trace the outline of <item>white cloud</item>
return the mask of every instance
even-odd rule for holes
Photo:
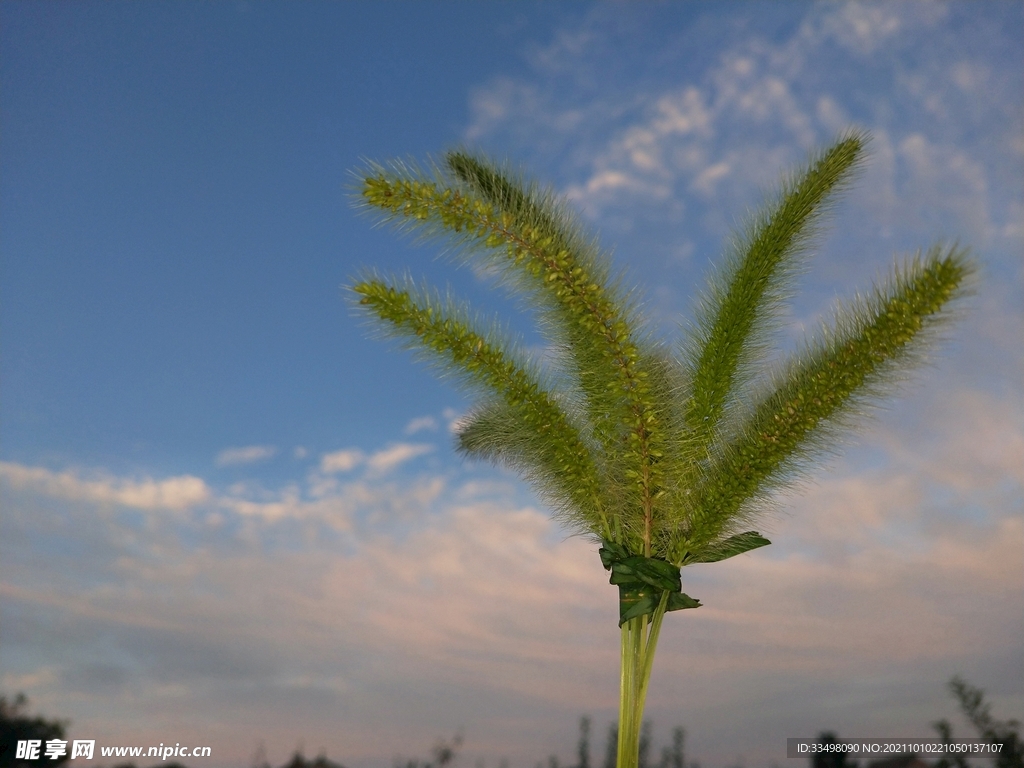
[[[570,730],[583,700],[598,719],[614,717],[617,677],[616,595],[590,541],[562,537],[546,513],[516,499],[520,489],[504,480],[469,478],[451,486],[439,475],[401,483],[382,473],[430,450],[430,446],[398,442],[367,456],[353,449],[333,463],[371,470],[350,483],[315,471],[303,482],[268,490],[247,482],[204,497],[221,521],[154,516],[141,528],[85,507],[144,482],[108,477],[101,493],[74,474],[0,463],[4,487],[70,501],[65,510],[21,496],[5,500],[11,580],[0,591],[27,618],[25,626],[59,648],[58,662],[20,665],[5,672],[11,680],[31,680],[42,701],[82,701],[75,726],[103,731],[113,707],[157,704],[178,719],[198,710],[195,735],[241,761],[237,730],[262,718],[265,710],[239,699],[217,729],[203,730],[241,680],[265,702],[286,700],[260,728],[269,744],[300,730],[339,757],[359,745],[367,762],[400,751],[417,753],[436,736],[410,710],[445,695],[444,717],[466,727],[483,753],[533,761],[537,754],[518,745],[523,729],[539,733],[550,721]],[[693,754],[715,755],[716,745],[798,731],[824,707],[862,733],[874,732],[873,705],[911,687],[924,712],[919,723],[902,712],[891,727],[926,727],[944,700],[943,677],[962,670],[983,686],[970,664],[1004,673],[1024,627],[1016,607],[1024,598],[1024,520],[1018,505],[1024,483],[1024,401],[965,388],[915,426],[887,419],[867,436],[886,452],[870,469],[855,471],[846,463],[788,501],[768,530],[773,546],[720,564],[685,569],[685,589],[705,606],[667,619],[647,711],[661,724],[683,721],[694,735]],[[129,657],[113,656],[108,693],[69,687],[90,675],[113,635]],[[56,530],[70,548],[59,570],[28,554],[32,537],[51,542]],[[778,700],[770,718],[749,702],[762,694]],[[309,700],[318,707],[298,712],[294,703]]]
[[[870,161],[860,186],[872,192],[858,197],[860,202],[870,214],[880,230],[889,233],[899,230],[926,233],[930,237],[959,238],[977,248],[984,248],[999,236],[998,227],[992,216],[996,209],[986,170],[982,163],[954,143],[930,139],[921,132],[913,132],[897,137],[885,131],[876,131],[873,136]]]
[[[229,448],[218,453],[215,462],[217,466],[230,466],[254,463],[266,460],[274,456],[277,451],[276,447],[264,445],[254,445],[250,446]]]
[[[487,87],[474,90],[470,97],[471,124],[466,133],[467,140],[477,140],[518,113],[535,112],[539,109],[539,98],[536,89],[508,78],[498,78]]]
[[[144,510],[163,509],[181,511],[205,502],[210,498],[210,489],[202,479],[189,475],[174,477],[159,481],[150,479],[136,480],[103,476],[92,479],[83,479],[74,471],[55,472],[41,467],[30,467],[8,462],[0,462],[0,476],[15,489],[23,489],[66,500],[118,505]]]
[[[687,190],[694,190],[707,197],[716,193],[716,182],[726,177],[726,171],[742,167],[745,172],[731,182],[744,191],[795,158],[791,152],[793,142],[809,148],[819,136],[819,112],[828,120],[831,133],[838,109],[832,101],[805,105],[793,91],[789,71],[795,54],[757,42],[747,42],[724,54],[696,82],[628,95],[638,108],[606,108],[603,113],[587,115],[590,122],[604,123],[602,131],[592,124],[588,133],[599,142],[588,149],[584,178],[568,185],[565,193],[595,219],[606,218],[611,210],[636,205],[650,209],[652,202],[667,204],[684,197]],[[536,87],[530,111],[507,113],[507,121],[525,123],[516,130],[519,134],[534,120],[538,133],[549,131],[555,115],[568,108],[562,102],[540,100]],[[475,129],[481,133],[501,127],[498,120],[486,127],[477,123]],[[502,85],[501,93],[508,93],[507,83]]]
[[[465,422],[468,416],[466,412],[459,412],[451,408],[445,408],[442,415],[446,422],[446,428],[449,434],[455,435]]]
[[[26,674],[5,674],[0,677],[0,688],[6,691],[24,691],[52,685],[59,682],[59,678],[53,666],[44,666]],[[0,593],[4,593],[6,598],[9,593],[0,586]]]
[[[713,195],[716,183],[721,179],[729,174],[732,169],[728,162],[720,162],[705,168],[694,181],[692,187],[707,195]]]
[[[342,472],[347,472],[362,464],[365,459],[363,452],[357,449],[345,449],[321,455],[320,467],[320,471],[326,474],[330,474]]]
[[[412,419],[406,426],[404,430],[404,434],[411,435],[424,430],[432,431],[436,431],[438,426],[437,421],[433,416],[425,416]]]
[[[43,565],[18,567],[20,585],[4,587],[4,599],[49,629],[49,642],[69,649],[55,666],[10,669],[10,679],[33,679],[41,696],[68,699],[68,681],[111,635],[130,651],[131,706],[142,701],[182,719],[189,707],[201,719],[221,711],[218,730],[195,722],[195,736],[244,761],[237,737],[243,722],[258,722],[269,745],[300,731],[334,754],[352,758],[420,752],[437,733],[407,729],[405,708],[445,696],[444,717],[465,726],[482,752],[524,762],[538,755],[518,745],[522,733],[554,720],[562,733],[572,728],[582,700],[588,713],[613,718],[617,680],[616,595],[590,541],[561,538],[546,513],[513,500],[514,489],[472,480],[447,491],[437,478],[418,487],[353,482],[323,500],[304,500],[297,486],[283,489],[266,501],[217,500],[224,513],[245,518],[245,546],[209,538],[203,547],[186,547],[164,526],[148,531],[143,546],[132,545],[124,527],[85,515],[72,518],[66,536],[105,525],[111,548],[63,563],[76,578],[65,584]],[[838,707],[854,728],[875,699],[894,695],[908,673],[920,676],[970,659],[997,656],[1016,644],[1021,616],[1005,608],[1024,599],[1021,519],[1008,514],[981,525],[957,513],[956,500],[945,508],[946,525],[930,527],[932,474],[905,474],[902,463],[870,474],[827,477],[795,503],[773,533],[774,546],[724,563],[685,569],[686,590],[706,602],[703,608],[670,616],[663,631],[648,712],[664,726],[681,720],[695,737],[693,752],[706,757],[714,740],[738,738],[722,721],[735,730],[764,731],[763,713],[742,710],[753,689],[765,688],[793,711],[794,722],[770,726],[780,733],[823,706]],[[269,557],[275,523],[332,517],[347,538],[345,551],[313,532]],[[355,524],[356,515],[382,516],[434,504],[437,511],[391,535]],[[91,705],[99,691],[82,693],[76,728],[110,729],[91,712],[109,712],[123,694],[107,694],[103,710]],[[260,698],[238,699],[224,721],[222,700],[237,686],[237,673]],[[311,711],[280,706],[265,724],[260,719],[277,696],[319,702]],[[116,566],[119,578],[98,589],[84,588],[94,573]],[[849,697],[841,704],[813,687],[824,682]],[[168,674],[191,695],[181,696],[158,684]],[[939,678],[928,706],[944,699]],[[798,705],[788,693],[796,689],[811,697]],[[37,522],[48,528],[51,513],[44,505]],[[47,623],[50,615],[60,616],[61,630]],[[448,719],[428,726],[447,730]]]
[[[290,521],[322,523],[337,531],[349,531],[353,517],[359,509],[389,510],[384,519],[399,519],[427,508],[446,486],[441,477],[424,477],[397,489],[392,485],[379,485],[382,478],[404,463],[434,450],[433,446],[425,444],[395,443],[366,457],[358,448],[326,454],[321,458],[320,472],[311,472],[304,484],[290,483],[271,491],[252,481],[234,482],[222,492],[213,491],[203,479],[189,475],[160,479],[135,479],[116,477],[101,471],[85,477],[75,470],[56,472],[48,469],[0,461],[0,479],[7,488],[23,493],[87,505],[113,505],[148,511],[171,510],[180,511],[201,506],[207,510],[206,519],[209,524],[223,524],[225,512],[246,519],[275,523]],[[333,475],[350,471],[359,466],[367,467],[366,479],[342,482]]]
[[[987,87],[992,76],[991,68],[984,63],[968,60],[963,60],[953,64],[950,69],[953,82],[962,90],[968,93]]]
[[[851,50],[865,56],[872,54],[900,31],[902,25],[900,14],[896,9],[888,5],[851,1],[836,5],[822,20],[822,30],[830,37]]]
[[[346,449],[326,454],[321,457],[320,470],[324,475],[350,471],[363,464],[373,473],[384,474],[412,459],[435,450],[433,445],[399,442],[366,456],[360,449]],[[436,428],[436,422],[430,416],[420,419],[414,419],[406,428],[407,433],[418,431],[422,429]]]
[[[972,240],[980,246],[992,237],[993,229],[989,213],[988,186],[983,168],[965,152],[953,146],[938,144],[920,133],[911,133],[900,140],[896,150],[910,173],[910,179],[904,188],[903,194],[915,198],[922,211],[928,211],[937,223],[953,215],[962,222],[960,228],[975,232]]]
[[[822,96],[817,101],[815,113],[818,120],[829,131],[836,134],[848,127],[851,121],[845,109],[833,98],[829,96]]]
[[[895,230],[938,234],[983,246],[999,233],[1016,231],[1020,219],[1011,199],[1020,185],[1010,184],[1005,168],[1021,166],[1019,154],[1000,158],[1020,146],[1019,80],[999,73],[983,55],[966,56],[958,39],[942,24],[950,10],[945,4],[924,2],[890,4],[849,2],[811,5],[795,33],[771,39],[756,34],[739,35],[700,64],[681,69],[676,76],[634,78],[627,86],[610,50],[617,44],[614,12],[595,11],[584,18],[581,33],[558,36],[534,57],[535,75],[515,80],[505,77],[474,94],[473,103],[502,103],[471,123],[470,135],[477,140],[488,137],[535,153],[541,165],[559,162],[567,195],[604,227],[630,227],[641,220],[663,216],[692,228],[695,223],[719,238],[735,223],[727,214],[757,202],[758,189],[770,185],[780,171],[803,159],[803,152],[826,141],[851,123],[867,128],[877,137],[869,163],[874,167],[890,142],[897,161],[883,187],[856,196],[887,215],[874,231],[891,236]],[[897,63],[898,50],[935,50],[933,55]],[[577,114],[581,122],[563,131],[557,127],[562,114]],[[982,125],[998,142],[971,138]],[[671,59],[672,50],[653,49],[650,57]],[[863,70],[861,88],[848,73]],[[996,173],[1007,177],[997,189],[991,180]],[[972,30],[975,40],[985,29],[983,24]]]
[[[412,459],[433,451],[435,446],[427,444],[396,443],[373,454],[367,459],[367,466],[376,473],[385,473]]]
[[[995,494],[1000,488],[1024,490],[1024,392],[1008,392],[1000,396],[983,391],[961,388],[951,392],[946,408],[934,407],[930,415],[935,421],[913,442],[896,432],[884,430],[882,436],[893,456],[936,484],[963,494],[976,493]]]
[[[218,507],[246,518],[256,518],[269,523],[285,521],[314,521],[325,524],[336,531],[351,531],[351,519],[355,506],[352,500],[337,494],[311,501],[303,499],[297,488],[286,488],[273,500],[257,500],[228,496],[218,498]]]

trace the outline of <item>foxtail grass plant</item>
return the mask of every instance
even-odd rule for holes
[[[617,766],[636,768],[643,713],[657,644],[665,614],[702,605],[682,591],[681,567],[723,560],[771,543],[750,526],[772,508],[772,495],[796,480],[834,447],[838,437],[916,361],[967,286],[973,267],[963,248],[937,244],[895,270],[890,279],[847,305],[783,364],[767,364],[770,337],[822,214],[862,158],[867,136],[849,131],[782,182],[781,189],[732,241],[697,305],[691,333],[674,347],[657,339],[639,311],[635,293],[624,290],[609,260],[562,199],[513,171],[476,154],[455,150],[424,170],[397,163],[366,167],[359,192],[359,204],[395,226],[444,239],[458,258],[477,261],[502,275],[502,283],[537,309],[540,329],[557,354],[543,366],[496,320],[485,319],[458,300],[410,280],[368,274],[352,286],[360,308],[390,335],[396,335],[482,396],[458,429],[457,444],[460,453],[508,467],[530,482],[566,529],[600,542],[599,556],[619,594],[621,677]]]

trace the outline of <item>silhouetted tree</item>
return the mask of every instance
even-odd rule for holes
[[[935,764],[935,768],[971,768],[962,754],[953,753],[949,756],[944,756]],[[948,747],[953,742],[952,728],[948,721],[940,720],[932,725],[938,732],[943,744]]]
[[[819,752],[812,755],[811,760],[812,768],[857,768],[857,763],[854,761],[849,761],[847,753],[841,752]],[[825,745],[836,744],[838,741],[836,734],[832,732],[822,732],[818,738],[818,744]]]
[[[28,700],[23,693],[19,693],[10,703],[5,697],[0,697],[0,767],[27,766],[38,765],[38,761],[17,760],[17,741],[37,740],[41,742],[40,757],[44,757],[46,742],[53,739],[64,739],[67,723],[59,720],[47,720],[40,716],[31,717],[27,714]],[[58,765],[67,761],[71,750],[65,750],[65,754],[55,759],[45,759],[48,766]]]
[[[681,725],[672,730],[672,746],[663,746],[657,768],[701,768],[698,762],[692,762],[687,765],[685,759],[685,730]],[[650,721],[645,721],[641,730],[641,738],[638,754],[640,768],[653,768],[654,764],[650,760],[651,752],[653,745],[651,734],[652,727]],[[618,734],[616,723],[611,723],[608,728],[605,758],[602,768],[616,768]],[[583,724],[581,720],[581,736],[580,749],[583,749]],[[586,720],[587,734],[590,726],[589,718],[583,718]]]
[[[301,749],[295,751],[290,761],[280,768],[345,768],[341,764],[331,761],[322,753],[311,761],[306,759]]]
[[[454,761],[463,742],[463,735],[458,733],[449,741],[439,740],[432,749],[433,762],[420,762],[416,760],[409,760],[404,763],[400,760],[396,760],[394,764],[395,768],[444,768]]]
[[[463,741],[462,734],[456,734],[449,743],[441,739],[433,748],[434,763],[437,768],[443,768],[453,762]]]
[[[651,725],[650,721],[643,721],[641,729],[638,751],[638,768],[649,768],[649,759],[651,743]]]
[[[251,760],[251,768],[271,768],[268,758],[265,743],[261,741],[258,745]]]
[[[616,768],[617,759],[618,729],[616,723],[611,723],[608,729],[608,736],[605,759],[603,768]]]
[[[579,725],[578,760],[578,764],[577,768],[590,768],[590,749],[589,742],[590,718],[586,716],[582,716]]]
[[[1017,720],[1000,721],[993,718],[990,705],[985,702],[983,690],[974,687],[958,676],[954,676],[949,683],[949,688],[958,702],[963,713],[976,730],[979,738],[992,745],[1001,745],[1001,749],[995,760],[995,768],[1024,768],[1024,743],[1019,732],[1020,724]],[[941,720],[933,724],[945,743],[953,740],[952,729],[947,720]],[[936,764],[936,768],[964,768],[968,764],[961,758],[952,760],[944,758]]]
[[[681,726],[673,729],[673,740],[672,747],[663,747],[660,768],[685,768],[685,755],[684,751],[685,731]]]

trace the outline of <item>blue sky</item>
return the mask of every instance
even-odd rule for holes
[[[503,314],[534,344],[530,321],[479,275],[373,224],[350,208],[351,171],[366,159],[419,158],[464,144],[520,164],[570,198],[644,295],[653,327],[670,338],[690,316],[692,296],[731,232],[784,172],[849,125],[872,132],[871,158],[821,235],[778,342],[786,350],[827,316],[831,305],[889,272],[893,261],[941,239],[971,246],[983,267],[974,298],[931,360],[841,454],[765,522],[774,546],[687,576],[704,608],[666,623],[648,706],[658,746],[678,723],[688,728],[690,757],[708,766],[783,764],[785,739],[831,729],[857,737],[927,736],[932,720],[956,714],[943,683],[958,672],[987,690],[1002,716],[1024,716],[1024,5],[1009,2],[925,3],[28,3],[0,2],[0,690],[26,692],[41,711],[72,720],[71,735],[110,744],[201,743],[213,746],[212,765],[245,766],[261,742],[277,764],[300,744],[357,768],[390,765],[461,729],[467,739],[461,764],[531,766],[551,753],[572,760],[579,714],[595,718],[595,752],[617,707],[616,599],[591,543],[566,537],[515,478],[454,456],[449,428],[472,402],[400,351],[367,336],[342,289],[364,266],[422,276]]]

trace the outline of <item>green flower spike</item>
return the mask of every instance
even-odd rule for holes
[[[369,275],[352,286],[361,312],[483,397],[458,430],[457,447],[465,455],[507,466],[531,483],[564,526],[600,544],[600,558],[618,592],[621,657],[618,768],[636,768],[645,698],[664,614],[702,605],[682,591],[681,567],[723,560],[770,544],[766,537],[744,528],[771,507],[772,495],[812,467],[871,400],[888,394],[904,369],[916,362],[948,314],[947,307],[965,292],[974,268],[963,249],[937,245],[895,272],[891,280],[845,308],[792,358],[764,374],[772,329],[828,202],[845,186],[862,155],[867,136],[849,131],[782,184],[781,191],[733,242],[697,306],[695,331],[674,350],[658,343],[603,253],[562,200],[513,172],[477,155],[454,151],[428,173],[400,165],[369,167],[360,190],[360,205],[389,223],[446,241],[458,257],[480,263],[502,275],[502,284],[535,308],[543,335],[561,355],[543,367],[497,321],[481,318],[464,303],[405,280]]]

